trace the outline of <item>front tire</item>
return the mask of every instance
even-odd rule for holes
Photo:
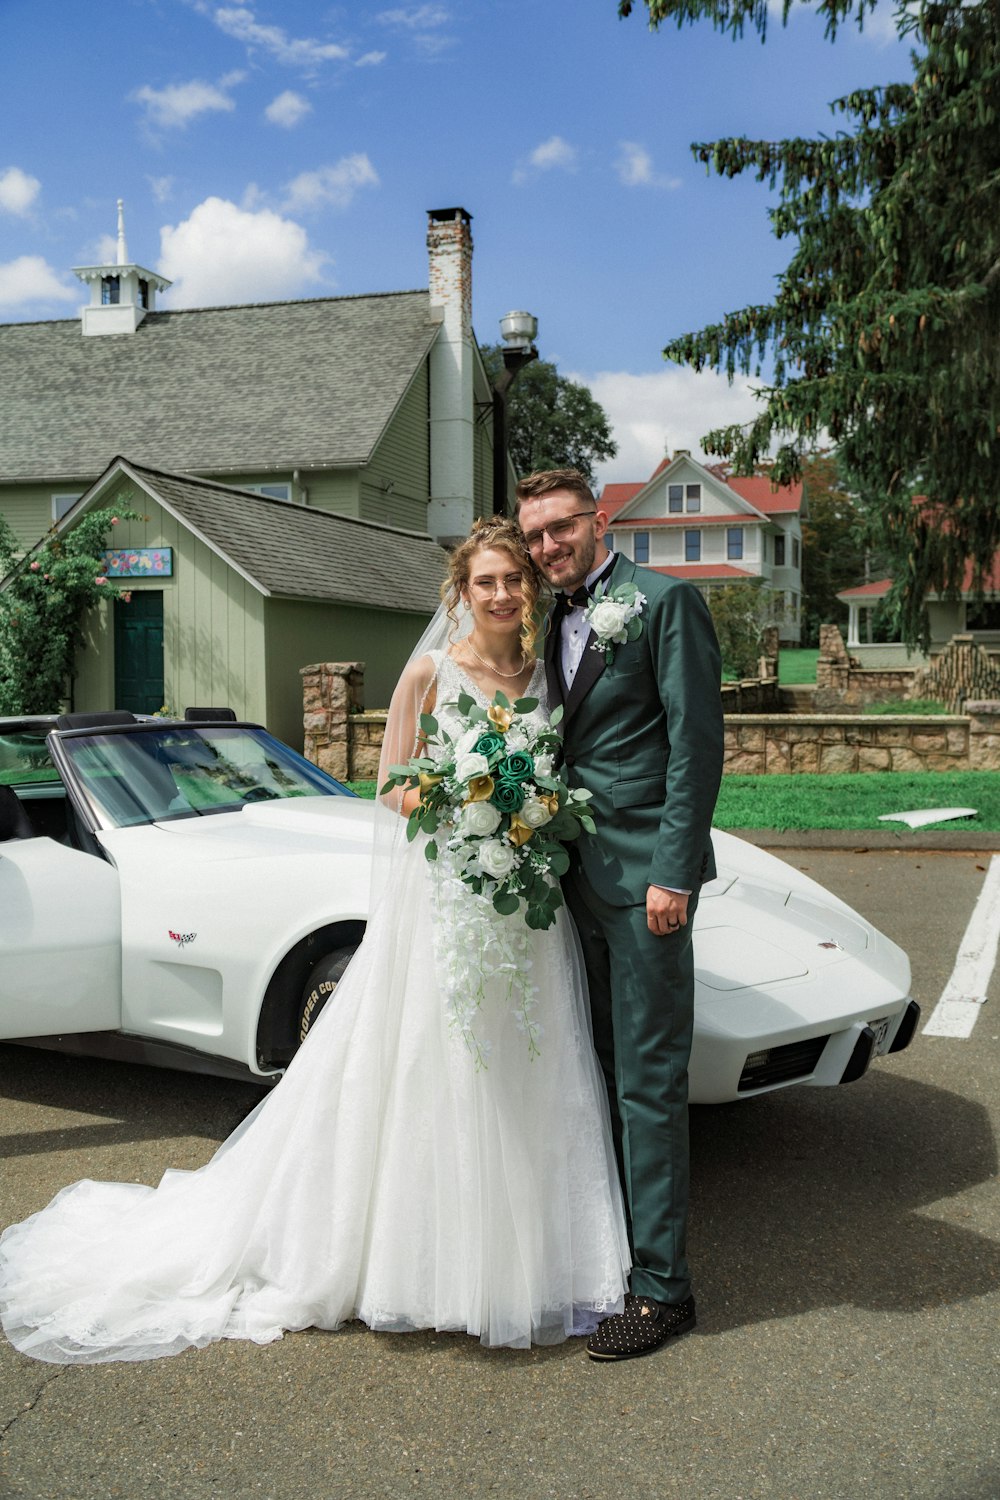
[[[344,947],[336,950],[326,955],[315,964],[309,974],[303,991],[296,1023],[295,1034],[296,1046],[302,1044],[321,1011],[333,995],[351,959],[356,951],[355,947]]]

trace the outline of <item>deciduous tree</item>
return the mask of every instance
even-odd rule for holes
[[[614,457],[617,451],[607,414],[587,387],[560,375],[553,363],[538,359],[519,373],[507,396],[508,449],[517,472],[522,475],[541,469],[574,467],[581,471],[592,485],[595,481],[594,465]],[[503,369],[501,345],[488,345],[480,349],[492,379]]]

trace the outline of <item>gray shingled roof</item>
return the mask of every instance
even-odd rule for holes
[[[266,592],[278,596],[431,614],[440,602],[439,588],[446,571],[447,553],[426,534],[402,530],[306,506],[282,502],[208,480],[158,470],[118,458],[78,505],[85,505],[116,472],[133,475]]]
[[[366,462],[437,332],[427,291],[150,313],[133,335],[83,337],[79,319],[0,325],[0,479],[7,481],[77,479],[104,471],[109,453],[140,451],[148,462],[169,469],[219,473],[291,468],[355,466]]]

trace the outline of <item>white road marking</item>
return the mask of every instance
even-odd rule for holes
[[[993,855],[979,896],[961,943],[954,968],[940,999],[923,1030],[923,1035],[969,1038],[987,996],[988,986],[996,963],[998,943],[1000,939],[1000,857]]]

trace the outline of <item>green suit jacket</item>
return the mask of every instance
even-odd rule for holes
[[[637,566],[618,555],[607,587],[633,581],[646,598],[640,617],[643,629],[637,640],[614,646],[611,664],[589,641],[570,691],[566,692],[561,675],[559,628],[547,631],[545,661],[550,703],[565,706],[561,728],[568,781],[591,790],[597,834],[582,836],[577,847],[584,875],[601,898],[613,905],[643,904],[649,884],[692,890],[716,874],[709,829],[722,773],[723,731],[720,655],[712,621],[703,597],[691,584]]]

